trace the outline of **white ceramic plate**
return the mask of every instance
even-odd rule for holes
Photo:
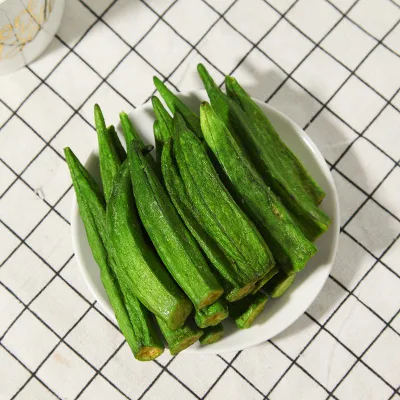
[[[305,312],[315,299],[322,288],[331,270],[337,248],[339,232],[339,207],[336,189],[329,169],[323,157],[316,146],[303,130],[282,113],[264,103],[257,101],[257,103],[264,111],[285,143],[290,147],[318,183],[326,192],[326,197],[320,207],[332,218],[332,224],[329,230],[316,243],[319,252],[312,258],[303,271],[299,273],[294,284],[281,298],[269,300],[264,311],[256,320],[252,327],[246,330],[240,330],[230,321],[224,322],[225,336],[222,340],[214,344],[202,347],[198,343],[185,350],[187,353],[208,354],[236,351],[262,343],[283,331]],[[77,260],[87,284],[100,304],[111,318],[115,318],[111,307],[101,282],[98,268],[92,256],[87,240],[83,224],[79,215],[77,204],[74,199],[71,219],[73,247]],[[133,121],[146,143],[154,143],[152,128],[154,117],[151,104],[147,103],[131,113]],[[182,99],[194,109],[198,109],[200,102],[208,99],[204,90],[180,94]],[[87,161],[86,166],[91,174],[98,178],[99,174],[97,151],[94,151]]]

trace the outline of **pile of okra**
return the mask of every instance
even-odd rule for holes
[[[96,182],[68,147],[65,154],[92,254],[99,267],[101,279],[121,330],[135,357],[143,361],[156,359],[164,350],[164,338],[172,355],[176,354],[199,340],[202,346],[214,343],[223,337],[223,320],[229,317],[242,329],[249,328],[271,297],[279,297],[284,293],[317,250],[313,242],[328,229],[331,220],[318,206],[326,194],[281,139],[264,113],[233,77],[225,78],[226,95],[215,83],[204,66],[200,64],[197,69],[211,101],[201,104],[199,114],[192,111],[156,77],[154,82],[169,111],[155,95],[152,100],[155,117],[154,127],[156,158],[150,154],[152,147],[144,143],[127,114],[121,112],[120,120],[126,144],[122,146],[114,126],[107,127],[100,107],[95,105],[94,112],[99,149],[101,185]]]

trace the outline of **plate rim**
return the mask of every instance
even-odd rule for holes
[[[321,278],[320,286],[315,293],[304,306],[304,310],[299,314],[295,314],[287,319],[282,329],[267,337],[263,337],[250,341],[246,341],[245,345],[238,343],[226,349],[217,350],[218,342],[212,345],[201,347],[201,351],[189,347],[183,351],[187,354],[218,354],[243,350],[263,343],[288,329],[294,322],[302,316],[316,299],[320,293],[326,282],[332,269],[337,253],[340,230],[340,205],[337,191],[332,174],[322,154],[316,145],[306,132],[287,115],[266,103],[252,97],[256,104],[275,113],[281,118],[287,121],[300,134],[301,140],[305,143],[315,156],[319,167],[331,186],[332,190],[334,209],[335,213],[332,216],[332,223],[330,227],[333,230],[336,225],[333,238],[333,248],[332,259],[329,265],[325,266],[325,276],[323,280]],[[78,227],[77,218],[80,219],[79,211],[75,193],[72,200],[71,214],[70,212],[72,245],[78,266],[87,286],[101,307],[112,320],[116,323],[116,319],[110,304],[104,305],[101,293],[95,284],[91,284],[91,279],[80,251],[79,252]],[[176,94],[180,97],[185,97],[202,94],[204,98],[205,89],[199,89],[197,90],[182,91]],[[84,162],[85,168],[93,155],[98,155],[97,147],[94,148]],[[138,112],[143,108],[149,106],[150,100],[133,110],[130,114],[133,115]]]

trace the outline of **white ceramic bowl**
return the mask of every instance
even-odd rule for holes
[[[251,328],[246,330],[240,330],[229,320],[224,322],[225,336],[222,340],[214,344],[202,347],[198,343],[185,350],[187,353],[208,354],[236,351],[262,343],[283,331],[305,312],[318,295],[330,273],[337,249],[339,230],[339,208],[337,192],[329,169],[323,157],[316,146],[303,130],[286,116],[263,102],[257,101],[258,105],[262,108],[271,121],[283,140],[297,156],[318,183],[326,192],[326,197],[320,206],[332,219],[332,224],[327,233],[317,240],[318,253],[312,258],[303,271],[299,273],[294,284],[281,298],[269,300],[264,311],[256,320]],[[93,259],[79,213],[77,203],[74,199],[71,218],[73,246],[77,260],[87,284],[100,304],[111,318],[115,319],[113,312],[100,279],[98,267]],[[152,128],[154,117],[151,104],[147,103],[131,113],[133,121],[146,143],[154,143]],[[201,101],[208,100],[205,91],[199,90],[179,95],[188,104],[197,110]],[[99,170],[97,151],[94,151],[87,161],[85,166],[98,180]]]

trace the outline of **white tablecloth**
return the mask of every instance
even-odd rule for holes
[[[44,55],[32,65],[0,80],[0,399],[177,399],[339,399],[400,399],[400,222],[400,1],[394,0],[84,0],[68,0],[60,32]],[[102,105],[107,121],[116,121],[120,110],[131,110],[149,99],[153,91],[152,75],[165,78],[176,91],[201,87],[196,71],[197,63],[203,61],[221,84],[224,74],[234,74],[252,95],[281,110],[306,129],[329,163],[340,195],[342,229],[339,250],[333,271],[317,300],[288,330],[262,345],[236,353],[218,356],[164,355],[152,363],[136,362],[118,330],[105,316],[82,279],[71,248],[69,216],[73,193],[62,150],[68,144],[83,161],[96,143],[91,110],[95,101]]]

